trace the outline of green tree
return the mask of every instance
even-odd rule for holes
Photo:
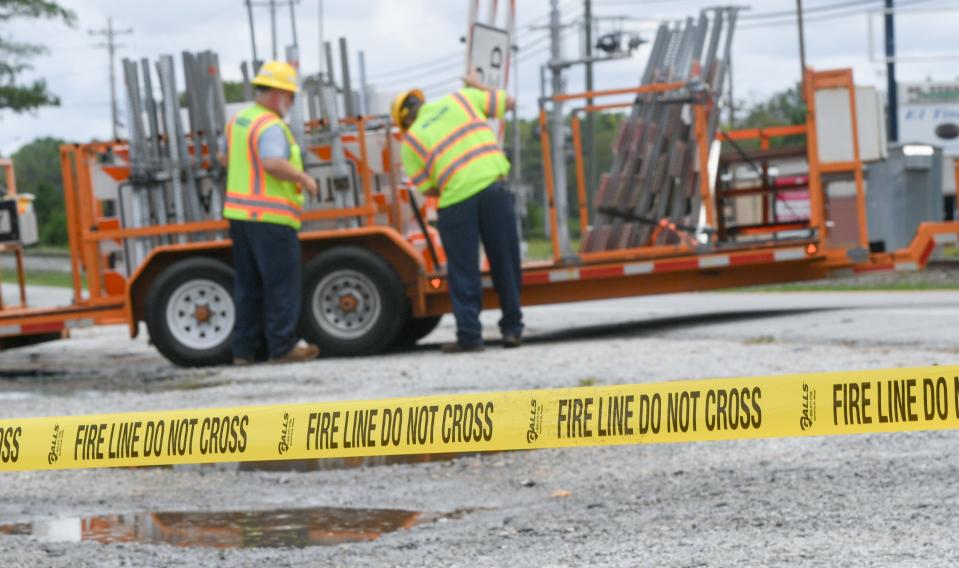
[[[46,82],[42,79],[36,79],[29,83],[23,83],[17,80],[23,72],[32,68],[29,61],[39,55],[46,53],[46,48],[38,44],[18,42],[9,37],[0,35],[0,110],[7,109],[20,113],[43,106],[59,104],[59,99],[47,90]],[[75,22],[75,16],[72,11],[51,0],[0,0],[0,24],[5,24],[15,19],[59,19],[71,27]]]
[[[806,123],[806,106],[801,93],[801,82],[784,91],[772,94],[769,98],[750,107],[746,117],[738,124],[736,128],[751,128],[781,125],[794,125]]]
[[[522,181],[533,185],[533,192],[529,201],[529,232],[538,234],[543,233],[545,223],[544,182],[542,151],[538,119],[519,120],[520,143],[522,148],[521,163]],[[596,150],[596,166],[597,178],[610,169],[613,158],[613,141],[624,115],[620,113],[605,112],[596,114],[594,131]],[[571,140],[567,140],[567,180],[569,212],[574,220],[578,220],[578,195],[577,191],[575,161]],[[595,189],[587,179],[588,192],[591,196]],[[510,126],[507,130],[506,141],[512,141]],[[584,151],[587,143],[584,139]]]
[[[223,81],[225,101],[227,103],[231,103],[244,102],[245,100],[243,89],[243,83],[239,81]]]
[[[791,88],[773,94],[768,98],[751,106],[744,118],[737,121],[736,129],[761,128],[775,126],[797,125],[806,123],[807,108],[802,95],[802,86],[800,82]],[[791,136],[771,140],[771,147],[798,145],[805,142],[805,136]],[[748,143],[741,143],[740,147],[753,149],[758,148],[758,142],[752,141]]]
[[[66,218],[59,155],[59,148],[65,141],[53,138],[41,138],[19,148],[12,157],[14,163],[18,193],[32,193],[36,198],[34,202],[39,230],[40,244],[47,246],[65,246],[67,242]]]
[[[243,83],[239,81],[229,81],[223,80],[224,94],[225,103],[232,103],[243,102],[246,100],[243,92]],[[187,107],[187,101],[186,92],[181,92],[178,97],[178,102],[181,107]]]

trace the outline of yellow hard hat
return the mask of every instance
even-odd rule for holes
[[[297,84],[297,73],[295,68],[287,62],[273,60],[263,63],[258,73],[252,81],[253,85],[283,90],[295,93],[299,91]]]
[[[391,116],[394,123],[402,129],[404,120],[407,116],[409,110],[405,108],[405,103],[410,96],[415,96],[421,101],[425,101],[425,96],[421,90],[414,88],[399,93],[394,99],[391,106]]]

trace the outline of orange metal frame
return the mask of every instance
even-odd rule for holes
[[[859,245],[868,251],[868,240],[863,172],[858,143],[858,136],[852,136],[854,156],[853,161],[838,163],[822,163],[818,155],[816,124],[815,94],[819,89],[837,88],[848,90],[852,131],[857,134],[855,90],[851,69],[818,72],[806,70],[805,95],[809,108],[806,124],[742,130],[725,133],[728,138],[739,141],[758,138],[761,149],[768,149],[771,139],[795,135],[807,135],[811,208],[810,227],[816,231],[818,249],[834,256],[845,256],[845,251],[835,254],[835,247],[830,247],[828,239],[822,174],[851,174],[855,180],[857,217],[859,226]],[[582,140],[579,114],[633,106],[631,101],[581,107],[573,110],[571,118],[580,226],[584,228],[589,226],[586,184],[584,172]],[[585,262],[593,261],[661,256],[671,254],[693,254],[693,250],[681,242],[673,246],[645,246],[628,249],[598,253],[580,253],[578,258]],[[545,106],[541,105],[539,120],[542,136],[542,149],[547,198],[550,208],[550,226],[554,230],[558,223],[555,205],[555,183],[553,177],[547,116]],[[629,94],[664,93],[682,89],[686,84],[673,82],[628,89],[587,92],[558,96],[548,100],[555,102]],[[694,105],[694,125],[699,166],[705,172],[709,158],[711,141],[706,139],[706,121],[708,105],[715,104],[710,100]],[[707,175],[699,175],[699,184],[708,226],[716,226],[716,203],[710,187],[711,181]],[[554,261],[560,261],[558,236],[551,230]]]
[[[24,334],[45,332],[74,319],[95,324],[128,323],[135,332],[134,307],[130,301],[129,285],[142,271],[143,266],[129,279],[108,267],[109,260],[99,246],[106,241],[121,243],[125,240],[152,236],[226,231],[227,221],[207,221],[134,228],[120,228],[117,218],[105,216],[94,192],[92,165],[103,155],[125,156],[128,152],[124,143],[94,143],[82,145],[64,145],[60,151],[72,279],[72,305],[54,308],[27,308],[25,298],[20,306],[3,306],[0,299],[0,328],[22,328]],[[385,211],[373,195],[373,173],[368,165],[367,124],[374,117],[350,117],[342,122],[355,128],[360,154],[355,157],[364,203],[356,207],[309,211],[302,214],[303,221],[326,220],[360,216],[368,226],[375,225],[377,213],[388,212],[391,224],[399,223],[392,211]],[[159,252],[188,253],[227,246],[226,240],[212,242],[172,245]],[[304,233],[304,238],[317,239],[363,237],[365,230],[336,233],[324,232]],[[14,187],[12,164],[7,160],[0,160],[7,176],[7,187]],[[121,179],[130,173],[126,166],[110,167],[111,174]],[[397,243],[404,255],[415,256],[417,251]],[[17,252],[20,247],[4,247],[0,250]],[[26,286],[22,269],[20,275],[21,286]]]
[[[848,249],[829,243],[823,176],[838,174],[852,177],[856,188],[856,210],[858,225],[858,246],[868,252],[868,239],[863,172],[857,134],[855,91],[851,69],[818,72],[810,70],[806,72],[805,95],[809,104],[806,124],[734,131],[723,134],[734,140],[758,139],[762,149],[768,149],[771,139],[806,134],[810,181],[811,215],[809,226],[815,230],[816,239],[807,243],[805,263],[797,270],[782,271],[777,274],[767,273],[768,265],[709,271],[694,268],[684,278],[699,278],[695,282],[667,280],[651,275],[639,278],[616,277],[614,282],[594,282],[587,286],[579,286],[571,282],[553,289],[566,289],[565,299],[559,299],[556,294],[545,294],[545,301],[583,300],[614,295],[624,280],[642,281],[641,290],[633,289],[631,294],[669,292],[694,289],[709,289],[770,282],[777,277],[784,277],[784,281],[822,278],[835,271],[891,269],[904,264],[922,268],[928,259],[928,248],[934,245],[936,234],[959,233],[959,223],[923,224],[909,248],[892,254],[870,254],[865,262],[856,263],[850,258]],[[843,89],[848,91],[853,145],[853,161],[825,164],[817,154],[815,93],[822,89]],[[617,95],[675,91],[683,87],[684,83],[669,83],[636,88],[578,93],[544,99],[541,104],[539,118],[546,196],[549,209],[554,264],[543,268],[530,267],[524,273],[552,270],[561,261],[556,230],[558,224],[548,122],[545,103],[609,97]],[[584,266],[597,266],[612,269],[619,263],[645,259],[688,258],[706,259],[709,255],[694,250],[681,242],[670,246],[647,246],[602,252],[580,253],[574,261]],[[631,101],[588,105],[573,109],[571,119],[576,190],[579,201],[579,221],[583,231],[590,225],[579,114],[632,107]],[[706,107],[713,101],[695,104],[693,117],[699,163],[706,168],[711,147],[706,139]],[[716,207],[708,176],[700,175],[699,182],[708,224],[715,226]],[[779,245],[759,244],[742,253],[747,256],[763,249],[775,249]],[[531,294],[528,285],[524,290],[524,301],[537,302],[541,294]],[[739,262],[734,251],[726,261],[735,266]],[[959,161],[955,171],[959,182]]]
[[[23,246],[17,243],[11,243],[7,244],[0,244],[0,253],[9,252],[13,254],[15,258],[20,305],[6,306],[3,299],[2,294],[0,294],[0,310],[15,308],[23,308],[27,306],[25,274],[23,258]],[[13,196],[17,195],[16,182],[14,166],[11,160],[7,159],[0,159],[0,166],[4,173],[6,191],[8,196]]]
[[[956,195],[959,196],[959,158],[954,158],[954,167],[955,185]],[[959,201],[956,202],[959,203]]]

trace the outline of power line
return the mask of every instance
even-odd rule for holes
[[[415,66],[409,66],[413,69],[419,69],[419,71],[414,73],[407,73],[392,79],[384,79],[377,82],[378,86],[385,87],[407,84],[420,78],[431,77],[441,73],[449,72],[454,69],[462,65],[462,54],[454,55],[452,60],[442,65],[436,65],[422,64]],[[548,35],[543,35],[529,41],[526,45],[519,46],[519,54],[516,59],[519,61],[525,60],[524,55],[529,55],[529,51],[541,45],[545,44],[548,39]],[[564,34],[564,39],[569,36],[570,31]]]
[[[377,81],[378,86],[385,86],[403,84],[413,81],[419,78],[434,76],[439,73],[447,71],[462,66],[462,61],[457,58],[457,60],[447,62],[441,65],[424,65],[420,68],[419,72],[407,74],[393,78]]]
[[[111,101],[110,105],[111,109],[113,139],[118,139],[118,124],[116,98],[115,75],[114,68],[115,53],[116,49],[125,46],[122,44],[117,44],[115,40],[117,36],[133,34],[133,28],[128,28],[121,30],[114,29],[112,23],[112,18],[107,18],[107,28],[99,30],[87,30],[90,35],[98,35],[106,37],[105,43],[98,44],[97,47],[106,48],[108,52],[109,62],[109,74]]]
[[[674,4],[680,2],[703,1],[701,0],[601,0],[594,2],[594,5],[607,6],[620,6],[629,5],[638,6],[656,4]]]
[[[795,24],[796,20],[795,11],[784,11],[781,16],[774,18],[768,18],[771,20],[775,19],[778,21],[761,22],[751,23],[747,26],[741,27],[744,29],[752,29],[757,27],[786,25]],[[821,13],[807,20],[804,16],[804,21],[827,21],[833,19],[838,19],[856,15],[864,15],[862,9],[855,10]],[[907,7],[931,1],[932,0],[900,0],[896,6]],[[872,4],[877,4],[883,0],[868,0]],[[816,8],[804,9],[804,14],[807,14]],[[842,6],[842,8],[832,8],[838,10],[844,8],[848,8],[851,6]]]
[[[527,48],[521,49],[513,64],[516,65],[529,60],[536,56],[541,55],[549,51],[549,36],[545,35],[538,39],[531,41]],[[450,76],[446,78],[426,85],[421,88],[428,95],[432,93],[440,91],[453,86],[462,79],[458,76]],[[568,31],[563,35],[563,39],[567,39],[572,32]]]
[[[822,14],[809,18],[804,18],[804,23],[810,23],[828,21],[856,16],[861,16],[866,15],[860,10],[852,10],[844,12]],[[746,30],[763,29],[773,27],[796,25],[796,19],[793,15],[793,17],[775,21],[758,23],[754,23],[736,27],[740,30]],[[898,5],[901,7],[906,7],[930,1],[931,0],[901,0]]]
[[[394,68],[375,75],[370,79],[375,81],[375,80],[390,76],[402,74],[419,69],[421,69],[446,62],[452,59],[459,59],[462,54],[449,54],[441,57],[398,68]]]
[[[371,77],[371,82],[381,81],[385,78],[397,75],[408,75],[409,72],[423,69],[424,67],[428,67],[450,62],[455,60],[459,64],[462,60],[463,52],[455,52],[429,60],[414,64],[398,68],[394,68],[383,72]],[[529,27],[542,20],[548,19],[549,11],[536,17],[532,18],[518,27]],[[563,5],[567,9],[577,3],[579,0],[570,0]]]
[[[882,0],[847,0],[847,1],[805,8],[803,10],[804,15],[809,14],[814,14],[854,6],[860,6],[870,4],[874,5]],[[768,12],[746,13],[738,17],[743,20],[756,20],[787,17],[794,18],[796,14],[796,9]]]

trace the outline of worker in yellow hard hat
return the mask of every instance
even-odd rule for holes
[[[303,189],[316,198],[317,184],[314,178],[304,172],[301,150],[283,119],[293,105],[298,86],[296,69],[286,62],[270,61],[263,64],[252,82],[256,89],[255,103],[237,114],[226,127],[226,154],[219,157],[227,169],[227,184],[223,215],[229,222],[235,273],[234,298],[236,313],[233,337],[234,365],[252,364],[261,336],[265,338],[270,359],[277,362],[293,362],[314,359],[320,350],[314,345],[302,345],[297,330],[301,304],[300,246],[298,234],[301,225],[300,214],[304,202]]]
[[[479,259],[479,245],[481,240],[489,262],[493,284],[499,298],[503,316],[499,323],[504,347],[518,347],[521,343],[523,323],[520,305],[521,271],[519,245],[513,198],[505,182],[510,166],[489,123],[489,119],[502,119],[516,104],[503,90],[487,88],[472,75],[465,79],[465,88],[431,102],[417,88],[402,92],[394,100],[390,110],[393,120],[403,132],[402,161],[411,184],[426,195],[438,197],[438,227],[446,254],[448,283],[457,325],[457,341],[443,346],[443,353],[478,351],[484,348],[479,315],[482,308],[483,293]]]

